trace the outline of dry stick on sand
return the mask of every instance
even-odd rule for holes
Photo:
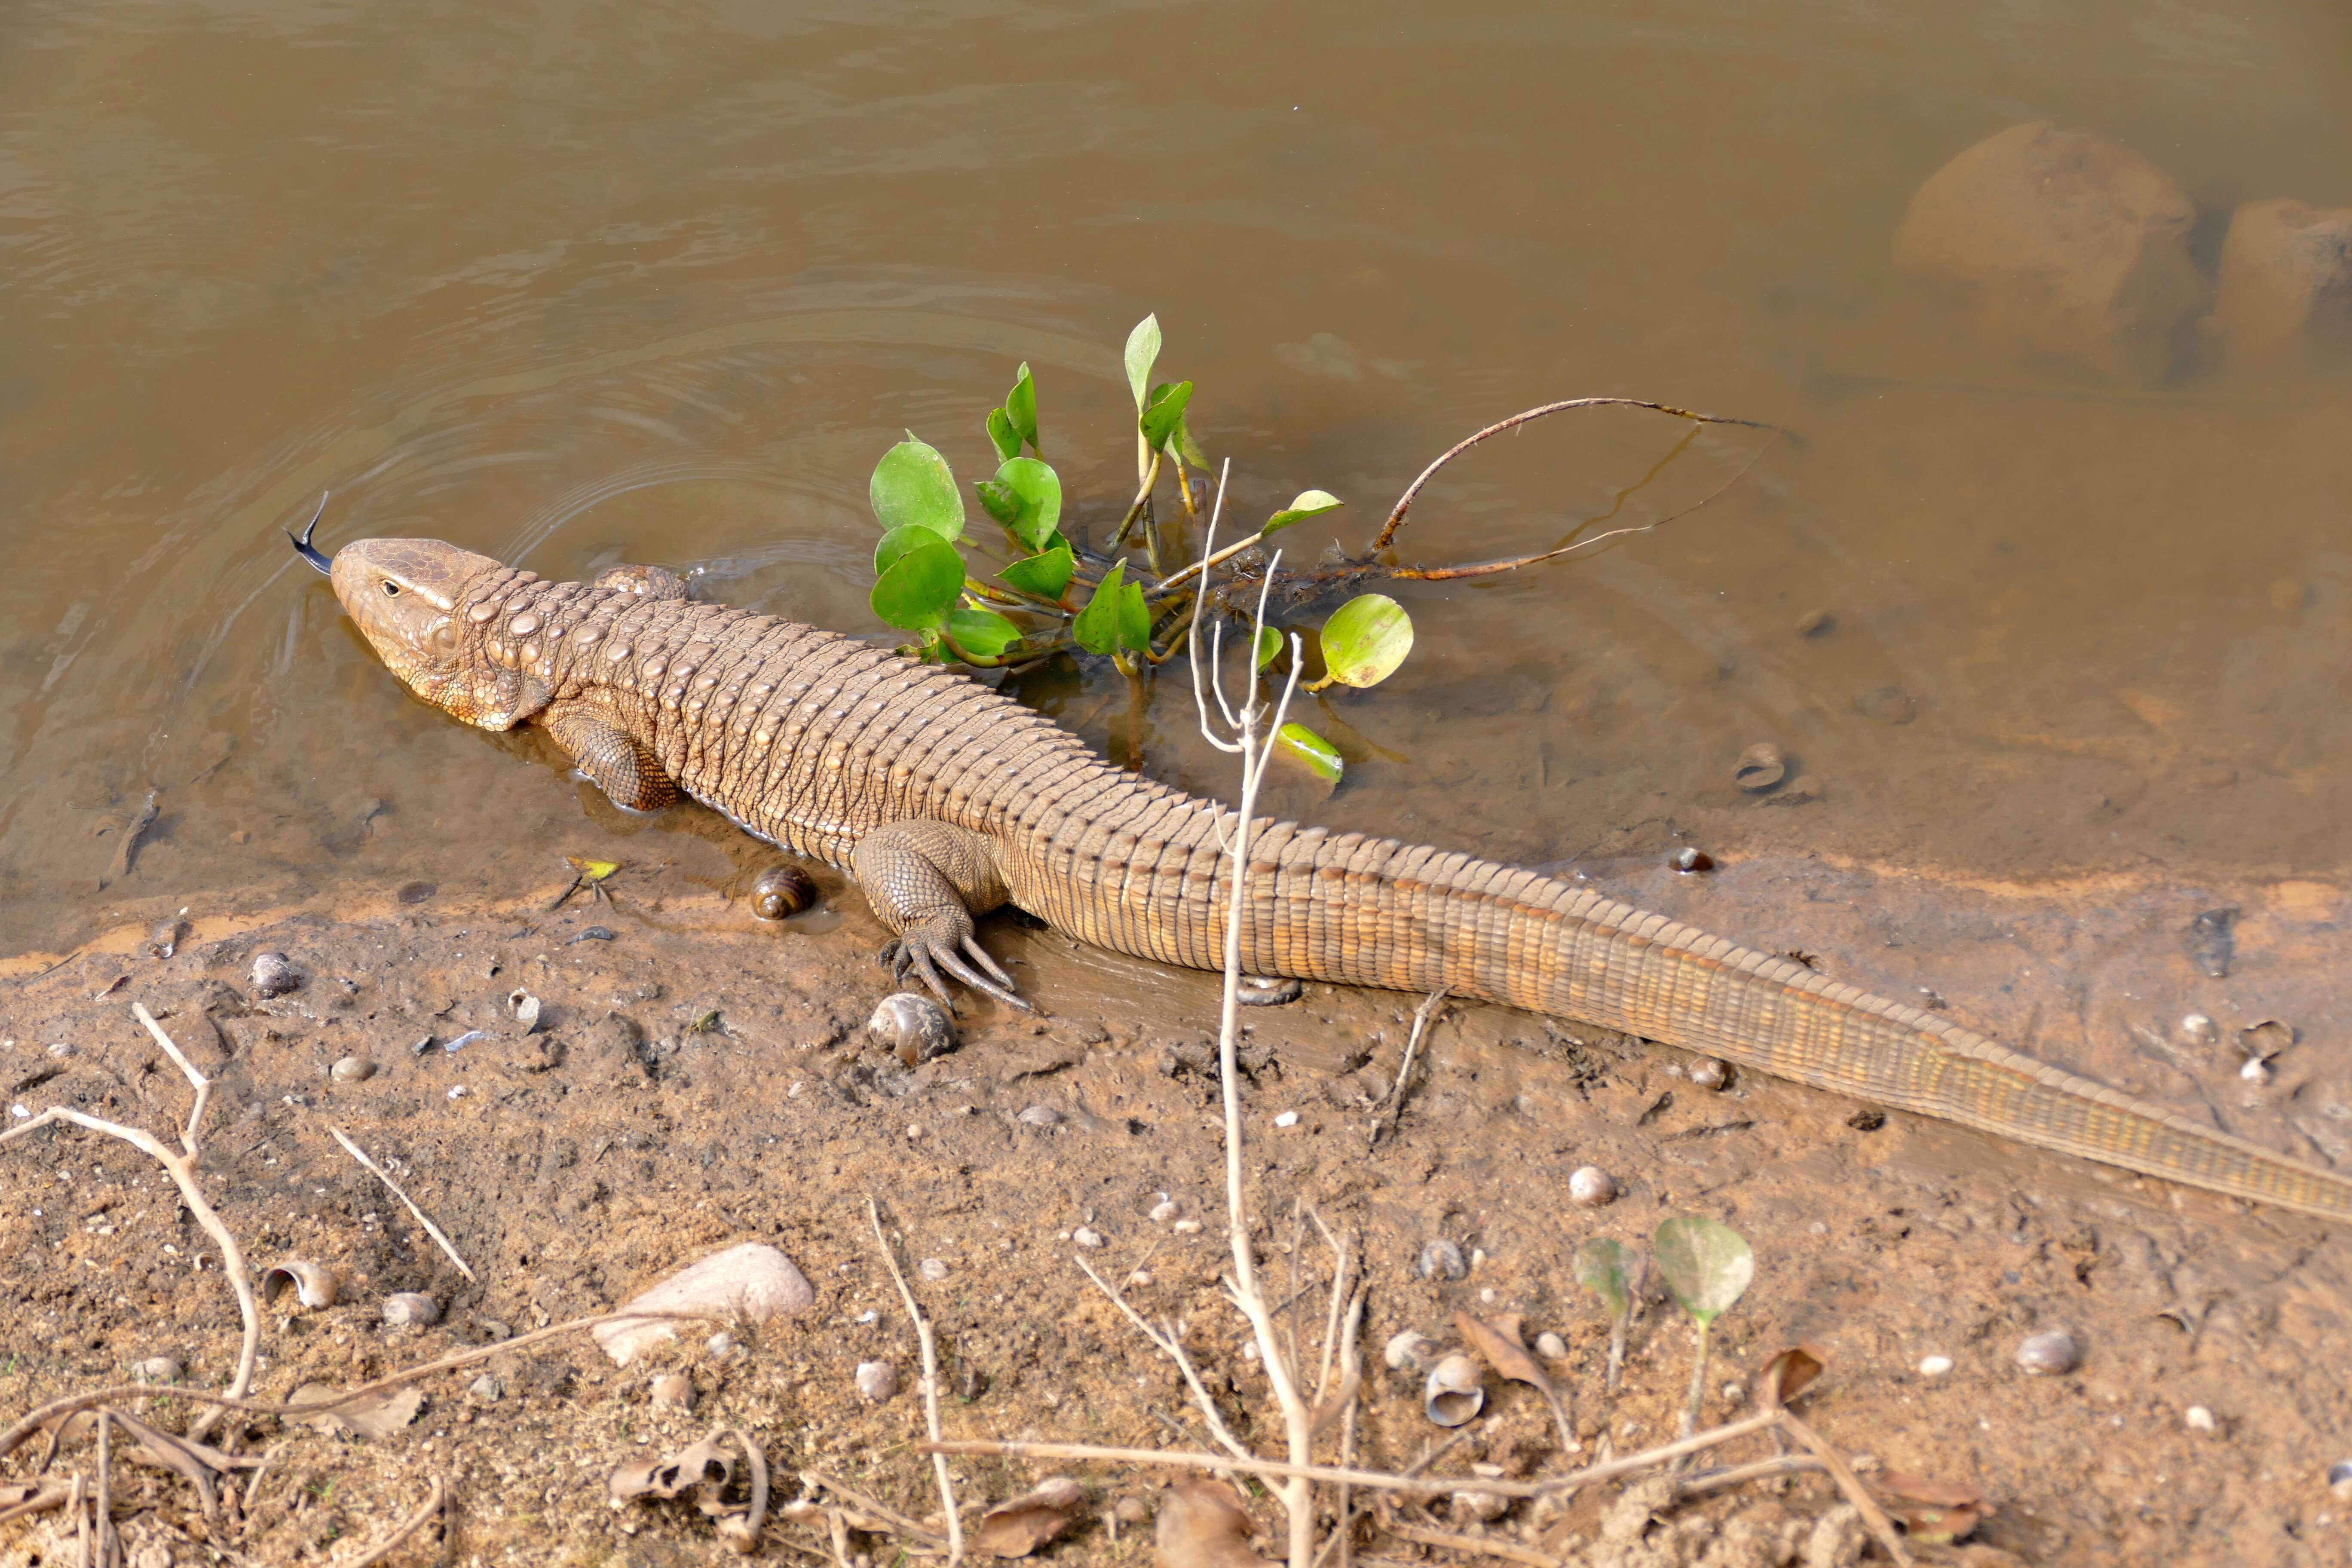
[[[1448,987],[1441,985],[1416,1007],[1408,1041],[1402,1056],[1396,1082],[1389,1100],[1371,1128],[1370,1145],[1376,1145],[1383,1130],[1400,1115],[1407,1090],[1409,1079],[1418,1048],[1435,1010],[1448,995]]]
[[[142,1004],[133,1004],[132,1012],[191,1083],[194,1100],[180,1137],[182,1152],[175,1155],[150,1133],[62,1106],[53,1106],[0,1135],[0,1146],[56,1122],[68,1122],[121,1140],[154,1159],[172,1179],[191,1214],[221,1250],[223,1269],[235,1293],[242,1318],[243,1336],[236,1372],[226,1393],[239,1398],[249,1390],[256,1363],[260,1324],[252,1286],[236,1240],[205,1198],[194,1172],[201,1152],[199,1135],[211,1094],[211,1081],[189,1060]],[[189,1436],[201,1438],[221,1416],[221,1407],[217,1405],[190,1428]]]
[[[445,1482],[436,1477],[432,1482],[428,1497],[419,1509],[395,1527],[387,1538],[343,1568],[370,1568],[384,1560],[411,1536],[431,1521],[442,1509],[446,1494]]]
[[[469,1282],[478,1283],[478,1278],[459,1255],[449,1239],[386,1172],[367,1155],[341,1128],[329,1124],[328,1131],[346,1151],[399,1199]]]
[[[939,1383],[935,1341],[930,1324],[922,1313],[881,1225],[877,1204],[869,1194],[866,1204],[877,1240],[918,1332],[923,1366],[923,1388],[928,1432],[932,1443],[941,1438],[939,1396]],[[933,1454],[934,1469],[944,1511],[950,1568],[961,1563],[963,1550],[962,1534],[947,1458],[944,1455]]]

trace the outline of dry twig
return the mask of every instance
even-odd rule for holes
[[[330,1124],[328,1131],[346,1151],[398,1198],[468,1281],[478,1283],[478,1278],[459,1255],[448,1237],[407,1194],[340,1128]]]
[[[430,1521],[442,1509],[446,1494],[445,1482],[436,1477],[432,1482],[428,1497],[419,1509],[401,1522],[383,1541],[343,1568],[370,1568],[384,1560],[405,1541]]]
[[[936,1349],[933,1330],[919,1307],[879,1221],[878,1208],[870,1194],[866,1203],[876,1238],[918,1332],[923,1366],[923,1388],[928,1432],[935,1445],[941,1437]],[[948,1463],[944,1455],[933,1454],[935,1474],[944,1512],[950,1568],[961,1563],[963,1551],[962,1534]]]
[[[1417,1544],[1437,1547],[1459,1552],[1487,1555],[1532,1565],[1536,1568],[1568,1568],[1563,1560],[1542,1552],[1497,1538],[1452,1533],[1393,1521],[1382,1527],[1386,1532]]]
[[[1376,1145],[1383,1130],[1400,1115],[1407,1089],[1409,1079],[1418,1048],[1435,1010],[1448,995],[1448,987],[1441,985],[1416,1007],[1408,1041],[1402,1058],[1397,1079],[1388,1102],[1371,1129],[1369,1144]]]
[[[50,1107],[0,1135],[0,1146],[57,1122],[68,1122],[125,1142],[155,1160],[171,1178],[193,1216],[221,1250],[223,1268],[237,1300],[244,1329],[236,1369],[227,1392],[233,1398],[244,1395],[250,1387],[257,1352],[259,1315],[242,1253],[233,1235],[206,1199],[194,1172],[201,1152],[199,1134],[211,1095],[211,1082],[184,1055],[142,1003],[133,1005],[133,1013],[190,1082],[195,1098],[180,1137],[182,1152],[174,1154],[151,1133],[61,1106]],[[191,1437],[201,1437],[219,1417],[219,1405],[190,1429]],[[16,1445],[0,1447],[2,1455]]]

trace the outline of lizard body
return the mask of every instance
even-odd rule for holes
[[[1019,1006],[1009,979],[975,940],[972,917],[1010,901],[1072,936],[1143,959],[1210,970],[1222,966],[1231,810],[1113,767],[1053,721],[956,673],[777,617],[690,600],[677,579],[646,568],[617,568],[591,584],[554,584],[433,540],[365,540],[344,546],[330,564],[336,594],[381,658],[421,698],[492,731],[539,723],[618,805],[647,810],[691,795],[763,838],[850,871],[898,939],[896,959],[940,990],[941,971]],[[1254,835],[1241,958],[1247,972],[1424,994],[1435,990],[1577,1019],[1723,1058],[1762,1072],[2148,1174],[2325,1216],[2352,1216],[2352,1182],[2010,1050],[1959,1024],[1574,885],[1474,858],[1364,835],[1276,822]]]

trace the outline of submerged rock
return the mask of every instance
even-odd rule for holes
[[[2210,291],[2188,248],[2196,209],[2176,180],[2161,167],[2103,136],[2036,121],[2012,127],[1961,153],[1929,178],[1915,195],[1894,241],[1895,262],[1902,271],[1958,287],[1968,297],[1979,328],[1988,338],[2032,352],[2056,354],[2120,380],[2148,383],[2162,375],[2175,356],[2175,333],[2205,305]]]
[[[2318,353],[2352,353],[2352,208],[2319,209],[2288,198],[2246,203],[2234,213],[2221,252],[2213,323],[2227,356],[2234,363],[2257,363],[2304,358]]]

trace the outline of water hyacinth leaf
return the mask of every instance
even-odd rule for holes
[[[1710,1218],[1683,1215],[1662,1222],[1654,1237],[1654,1252],[1670,1290],[1685,1310],[1706,1325],[1738,1300],[1754,1278],[1754,1258],[1748,1243],[1736,1230]]]
[[[1146,317],[1131,330],[1124,349],[1124,364],[1139,415],[1147,407],[1150,374],[1162,344],[1162,333],[1155,313]]]
[[[990,506],[991,514],[1032,552],[1045,549],[1055,535],[1062,505],[1062,487],[1055,470],[1040,459],[1016,457],[1002,465],[992,483],[1012,500],[1013,515],[1009,517],[999,514],[983,491],[983,503]]]
[[[997,574],[1003,582],[1023,592],[1051,600],[1060,600],[1074,574],[1076,556],[1066,542],[1055,542],[1042,553],[1010,563]]]
[[[1034,449],[1039,449],[1036,392],[1034,382],[1026,362],[1021,363],[1015,383],[1005,402],[1004,411],[1014,432]]]
[[[1300,493],[1285,508],[1275,513],[1263,526],[1261,531],[1269,535],[1305,519],[1335,510],[1345,504],[1338,498],[1321,489],[1309,489]]]
[[[1123,583],[1118,592],[1117,616],[1117,637],[1120,647],[1139,652],[1149,651],[1152,620],[1141,584]]]
[[[990,611],[959,607],[949,613],[946,634],[961,652],[982,658],[997,658],[1022,639],[1022,629],[1005,616]]]
[[[1193,389],[1193,384],[1188,381],[1155,389],[1150,401],[1139,417],[1139,429],[1148,445],[1156,451],[1164,447],[1182,416]]]
[[[1020,454],[1021,437],[1005,411],[1000,407],[989,410],[985,417],[987,433],[1000,460],[1009,459]]]
[[[1254,668],[1262,671],[1267,668],[1284,647],[1283,636],[1273,627],[1260,626],[1255,634],[1254,652]]]
[[[1629,1310],[1633,1268],[1633,1253],[1617,1241],[1595,1237],[1581,1244],[1574,1257],[1573,1270],[1577,1282],[1599,1296],[1613,1318],[1623,1318]]]
[[[1211,466],[1209,459],[1191,432],[1188,422],[1180,416],[1176,426],[1171,448],[1181,459],[1205,469]]]
[[[951,470],[942,454],[909,433],[907,440],[892,447],[877,465],[868,485],[871,508],[886,530],[913,525],[928,528],[947,541],[961,536],[966,513]]]
[[[1300,763],[1327,783],[1337,784],[1344,773],[1344,763],[1339,752],[1324,738],[1298,722],[1286,722],[1276,733],[1274,740],[1277,752]]]
[[[939,533],[916,524],[891,529],[877,544],[874,559],[875,569],[878,577],[910,551],[924,545],[940,542]]]
[[[1359,688],[1373,686],[1391,674],[1408,655],[1414,640],[1411,618],[1401,605],[1384,595],[1361,595],[1342,605],[1325,625],[1319,637],[1328,672],[1333,679]]]
[[[1080,610],[1071,625],[1072,639],[1087,652],[1107,656],[1119,646],[1119,590],[1124,584],[1125,560],[1114,563],[1086,606]]]
[[[1021,498],[1001,479],[990,479],[975,481],[974,489],[983,509],[992,520],[1009,530],[1021,514]]]
[[[951,545],[937,539],[905,552],[880,575],[870,594],[869,603],[876,615],[888,625],[907,630],[935,630],[945,623],[947,614],[960,595],[966,576],[962,555]]]

